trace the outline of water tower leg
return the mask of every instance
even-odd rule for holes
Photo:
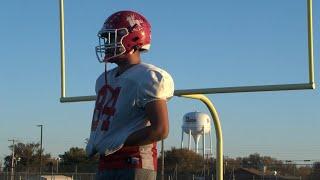
[[[191,150],[191,130],[189,130],[189,135],[188,146],[188,150]]]
[[[195,139],[194,137],[195,145],[196,153],[200,152],[198,150],[198,146],[200,138],[201,135],[196,135]]]
[[[205,158],[205,131],[204,126],[202,130],[203,134],[203,158]]]
[[[181,150],[183,147],[183,143],[184,133],[182,128],[181,142]]]
[[[209,133],[210,139],[209,137],[210,141],[210,152],[212,158],[213,155],[213,151],[212,144],[212,140],[211,129],[210,129]]]

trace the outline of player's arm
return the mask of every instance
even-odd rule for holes
[[[125,146],[134,146],[150,144],[157,141],[164,139],[168,136],[169,128],[168,118],[167,105],[166,100],[156,100],[150,102],[146,104],[145,108],[147,117],[150,122],[151,125],[137,131],[131,134],[127,139],[125,143]]]

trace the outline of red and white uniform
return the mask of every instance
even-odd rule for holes
[[[125,168],[129,167],[156,170],[157,154],[156,143],[142,146],[132,147],[123,147],[124,143],[129,135],[136,131],[149,125],[150,123],[147,119],[145,109],[146,104],[152,101],[162,99],[167,100],[173,96],[174,88],[174,84],[172,78],[166,71],[149,64],[142,63],[133,66],[125,71],[121,75],[117,76],[117,67],[107,72],[107,85],[105,82],[105,75],[104,73],[97,79],[96,86],[97,99],[93,115],[90,138],[86,148],[87,154],[91,155],[97,152],[101,155],[99,169]]]

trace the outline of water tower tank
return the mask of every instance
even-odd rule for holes
[[[198,145],[201,135],[203,135],[209,133],[211,129],[211,121],[210,116],[204,113],[200,112],[195,111],[197,112],[190,112],[184,115],[183,119],[182,130],[184,132],[187,134],[191,134],[193,137],[195,144],[196,152],[198,152]],[[182,140],[183,142],[183,138],[182,136]],[[190,144],[189,147],[190,149]]]
[[[206,114],[201,112],[190,112],[186,114],[185,114],[183,118],[183,123],[182,128],[185,133],[189,133],[189,129],[190,130],[192,135],[195,135],[202,134],[204,128],[204,133],[208,133],[210,131],[211,127],[211,122],[210,124],[211,119],[210,119],[209,115]]]

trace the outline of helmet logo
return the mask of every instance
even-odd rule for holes
[[[131,27],[134,27],[135,25],[139,27],[142,25],[140,24],[144,22],[141,20],[134,19],[136,18],[132,15],[131,15],[129,16],[128,16],[126,20],[128,21]]]

